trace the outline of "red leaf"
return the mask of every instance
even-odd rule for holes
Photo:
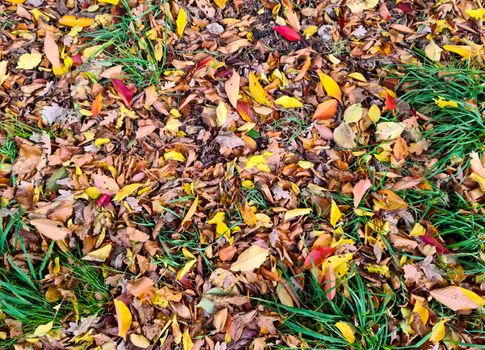
[[[242,119],[247,122],[256,122],[256,120],[257,120],[253,111],[248,103],[244,101],[237,101],[237,110]]]
[[[301,40],[301,38],[300,34],[290,27],[288,26],[275,26],[274,29],[277,32],[285,38],[290,41],[297,41]]]
[[[426,244],[431,245],[435,247],[437,252],[440,253],[445,254],[450,253],[449,249],[442,244],[435,238],[428,233],[427,233],[421,237],[422,241]]]
[[[102,107],[102,94],[100,93],[96,96],[95,100],[92,103],[91,109],[92,115],[94,118],[99,115],[100,112]]]
[[[71,56],[72,61],[73,59],[73,64],[74,66],[78,66],[82,64],[83,64],[82,56],[79,54],[75,54]]]
[[[120,96],[127,107],[131,107],[131,103],[133,98],[133,93],[121,80],[117,79],[111,79],[112,82],[115,89]]]
[[[105,207],[109,205],[111,203],[111,199],[110,195],[106,194],[102,194],[98,199],[97,198],[96,205]]]
[[[319,247],[312,250],[305,260],[304,265],[307,268],[311,268],[314,264],[317,268],[318,267],[334,252],[334,248],[330,247]]]
[[[388,9],[385,3],[386,2],[382,2],[379,8],[379,13],[382,18],[386,20],[390,20],[391,18],[391,14]]]
[[[387,109],[393,111],[395,109],[396,105],[395,99],[391,96],[388,94],[386,94],[386,98],[385,105]]]
[[[402,3],[402,2],[397,5],[397,6],[400,10],[407,14],[413,14],[414,12],[413,7],[412,9],[411,4],[407,3]]]

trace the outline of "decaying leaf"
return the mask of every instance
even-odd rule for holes
[[[446,288],[435,289],[430,291],[430,295],[435,299],[452,310],[454,311],[469,310],[475,309],[481,307],[485,305],[485,299],[477,294],[471,291],[461,287],[454,286],[444,287]]]

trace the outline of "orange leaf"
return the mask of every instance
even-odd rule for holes
[[[330,99],[323,102],[318,105],[314,113],[313,118],[313,119],[320,120],[325,120],[333,118],[337,112],[338,105],[338,101],[334,99]]]
[[[371,186],[372,185],[370,180],[368,179],[364,179],[366,180],[361,180],[357,183],[356,184],[353,189],[352,192],[354,196],[354,207],[357,208],[365,193]]]
[[[102,95],[100,92],[96,97],[92,103],[91,110],[92,116],[94,117],[98,116],[102,108]]]

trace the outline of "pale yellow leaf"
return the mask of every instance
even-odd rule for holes
[[[379,141],[383,141],[394,140],[400,136],[404,130],[405,127],[403,123],[391,122],[381,122],[377,124],[376,131],[377,136]]]
[[[47,334],[53,327],[53,323],[52,321],[45,324],[39,325],[35,330],[33,334],[34,337],[41,337]]]
[[[142,335],[136,334],[132,334],[131,333],[130,338],[131,343],[137,347],[144,349],[149,347],[151,344],[149,340],[145,337]]]
[[[132,323],[132,315],[129,309],[125,303],[118,299],[114,299],[114,303],[116,311],[116,315],[118,326],[118,336],[119,336],[126,340],[126,335],[130,328]]]
[[[296,209],[292,209],[285,212],[284,219],[286,221],[290,220],[296,217],[301,216],[307,215],[313,210],[310,208],[298,208]]]
[[[334,200],[333,199],[331,205],[330,218],[330,222],[333,227],[335,227],[337,222],[338,222],[343,215],[340,210],[338,206]]]
[[[268,93],[265,91],[252,71],[249,74],[249,88],[251,95],[256,102],[262,105],[269,106],[271,106],[271,102],[270,102]]]
[[[340,321],[339,323],[338,321],[335,325],[339,330],[342,334],[345,339],[351,344],[353,344],[355,341],[355,336],[354,332],[352,328],[348,323]]]
[[[438,62],[440,61],[441,57],[441,52],[443,51],[433,40],[429,40],[431,41],[426,45],[425,49],[425,53],[428,58],[433,61]]]
[[[292,307],[294,306],[294,302],[290,294],[285,287],[285,285],[279,282],[277,286],[277,295],[279,299],[282,304],[287,306]]]
[[[360,73],[356,72],[348,74],[348,77],[350,77],[356,80],[363,82],[367,82],[366,78]]]
[[[374,104],[369,108],[368,114],[369,118],[373,123],[377,123],[381,117],[381,112],[378,106]]]
[[[30,221],[30,224],[35,227],[40,234],[53,240],[62,240],[66,238],[66,236],[72,233],[71,229],[64,227],[64,224],[61,222],[48,219],[35,219]]]
[[[186,159],[184,155],[181,153],[177,151],[169,151],[164,154],[164,159],[167,160],[175,160],[181,162],[185,162]]]
[[[182,7],[181,6],[176,20],[177,33],[180,38],[182,36],[187,23],[187,14],[184,8]]]
[[[476,309],[485,305],[485,299],[473,292],[464,288],[456,286],[449,286],[443,288],[431,290],[430,295],[439,302],[446,306],[454,311],[469,310]]]
[[[90,252],[85,256],[84,255],[83,260],[88,261],[104,262],[107,259],[111,252],[112,248],[112,244],[110,243],[100,248]]]
[[[438,343],[445,337],[446,333],[446,329],[445,324],[448,320],[449,319],[443,319],[434,326],[431,332],[431,336],[429,340],[435,343]]]
[[[361,13],[365,10],[369,10],[375,8],[379,2],[379,0],[350,0],[346,2],[347,7],[350,9],[353,14]]]
[[[317,73],[322,84],[328,96],[329,96],[333,97],[341,102],[341,90],[339,86],[335,80],[331,77],[329,75],[325,74],[319,70]]]
[[[135,193],[139,188],[143,186],[143,184],[139,183],[134,183],[125,186],[117,193],[113,199],[115,201],[120,201],[129,196]]]
[[[250,272],[260,267],[266,260],[269,254],[269,249],[261,247],[257,245],[252,245],[238,256],[237,260],[230,266],[230,270],[235,272],[239,271],[244,272]]]
[[[18,62],[17,63],[17,69],[24,69],[26,70],[33,69],[39,65],[42,60],[42,54],[37,52],[33,52],[29,54],[22,54],[19,58]]]
[[[343,122],[334,130],[333,134],[334,140],[340,147],[347,148],[352,148],[356,147],[355,139],[355,135],[354,133],[348,124],[344,122]]]
[[[221,127],[227,120],[228,111],[226,105],[223,101],[220,101],[218,106],[216,109],[216,122],[218,127]]]
[[[361,103],[357,103],[348,107],[344,112],[343,118],[346,123],[355,123],[359,121],[362,118],[363,114],[363,110],[362,105]]]
[[[188,273],[195,264],[198,261],[195,259],[193,260],[191,260],[186,263],[183,268],[180,269],[177,274],[177,279],[180,280]]]
[[[277,104],[282,106],[285,108],[302,108],[303,106],[302,102],[297,99],[293,97],[285,96],[285,95],[280,97],[274,101],[276,105]]]
[[[7,71],[8,61],[6,60],[2,61],[0,61],[0,86],[8,79],[9,75],[8,76]]]
[[[239,97],[240,81],[240,77],[238,73],[234,70],[231,76],[225,83],[225,91],[231,104],[234,108],[237,108],[237,102]]]

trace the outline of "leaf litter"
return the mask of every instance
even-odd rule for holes
[[[0,261],[0,347],[20,349],[114,348],[249,349],[291,348],[380,349],[395,347],[441,349],[470,349],[484,346],[483,315],[485,304],[485,156],[483,150],[484,81],[483,4],[478,1],[438,2],[358,0],[344,2],[192,1],[73,1],[9,0],[0,4],[0,200]]]

